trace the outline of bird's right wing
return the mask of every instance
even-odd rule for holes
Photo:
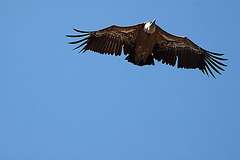
[[[215,78],[215,77],[211,69],[212,69],[219,74],[221,74],[219,70],[223,71],[225,70],[221,67],[226,67],[227,65],[221,62],[227,60],[227,59],[220,57],[224,55],[225,54],[221,54],[208,51],[200,47],[194,43],[189,39],[186,37],[182,37],[173,35],[163,30],[159,27],[157,25],[157,32],[160,38],[158,43],[155,47],[153,51],[154,58],[159,61],[162,61],[163,65],[165,63],[174,66],[178,60],[178,68],[185,68],[189,69],[190,68],[194,69],[196,68],[200,69],[203,73],[208,75],[208,71],[209,71],[211,75]]]
[[[131,53],[133,49],[134,45],[133,43],[134,33],[144,25],[144,23],[143,23],[132,26],[125,27],[121,27],[113,25],[109,27],[96,31],[89,32],[77,30],[78,29],[74,29],[75,31],[81,33],[80,35],[65,35],[68,37],[83,37],[87,36],[87,37],[77,41],[71,42],[68,43],[71,44],[76,44],[80,43],[74,50],[84,46],[80,51],[85,52],[86,50],[90,50],[102,54],[111,54],[111,55],[115,54],[116,56],[121,55],[123,45],[124,47],[124,54],[126,55]]]

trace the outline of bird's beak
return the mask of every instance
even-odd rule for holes
[[[151,23],[152,24],[154,24],[156,20],[155,18]]]

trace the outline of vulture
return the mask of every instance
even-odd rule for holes
[[[126,56],[125,60],[139,66],[150,65],[155,65],[154,60],[163,62],[161,63],[173,66],[177,65],[178,68],[197,69],[201,70],[204,74],[209,75],[209,73],[215,78],[213,71],[221,75],[219,70],[224,71],[222,66],[226,67],[227,65],[220,61],[228,60],[221,57],[225,54],[222,54],[211,52],[200,47],[184,36],[176,36],[169,33],[165,31],[155,24],[155,18],[153,21],[125,27],[113,25],[103,29],[95,31],[82,31],[74,28],[72,29],[80,34],[76,35],[67,35],[65,36],[75,38],[84,37],[82,39],[68,43],[71,44],[80,44],[72,50],[74,50],[83,47],[79,52],[84,52],[88,50],[100,53],[101,54],[109,54],[113,55],[120,56],[123,51]]]

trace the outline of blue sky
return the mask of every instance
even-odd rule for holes
[[[229,159],[234,160],[240,159],[240,74],[239,55],[240,1],[189,0],[139,1],[96,1],[62,0],[58,1],[0,0],[0,14],[1,18],[0,59],[0,159],[9,160],[50,160],[57,159],[110,160],[154,160],[158,159],[167,160],[210,160],[214,159],[223,160]],[[77,50],[72,52],[73,46],[66,44],[71,40],[64,35],[74,33],[73,27],[83,30],[97,30],[113,24],[125,26],[153,20],[157,19],[156,24],[170,33],[177,35],[185,35],[200,46],[208,50],[225,54],[228,66],[222,76],[217,75],[216,79],[204,75],[198,70],[187,70],[175,68],[158,63],[154,66],[139,67],[131,64],[124,60],[124,56],[118,57],[98,54],[88,51],[84,54],[77,54]]]

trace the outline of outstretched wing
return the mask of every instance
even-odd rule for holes
[[[96,31],[90,32],[82,31],[75,29],[73,29],[77,32],[82,33],[79,35],[65,35],[68,37],[83,37],[87,36],[87,37],[77,41],[71,42],[68,43],[71,44],[79,44],[74,50],[84,46],[80,51],[81,52],[86,52],[84,51],[89,50],[103,54],[109,54],[113,55],[114,54],[117,56],[121,55],[123,45],[124,47],[124,54],[126,55],[131,53],[134,46],[133,41],[135,31],[144,25],[144,23],[142,23],[137,25],[125,27],[121,27],[113,25],[109,27]]]
[[[178,62],[177,67],[180,68],[185,68],[189,69],[190,68],[194,69],[196,68],[200,69],[203,73],[208,75],[208,71],[209,71],[211,75],[215,78],[215,77],[211,69],[212,69],[219,74],[222,74],[218,71],[220,70],[224,71],[225,70],[221,67],[224,66],[228,66],[224,64],[219,61],[223,61],[227,60],[227,59],[219,57],[225,54],[222,54],[214,53],[203,49],[194,43],[186,37],[182,37],[173,35],[168,33],[157,26],[157,32],[159,37],[158,44],[154,47],[153,51],[153,55],[156,60],[160,61],[164,64],[165,63],[170,65],[175,66],[177,60],[178,58]]]

